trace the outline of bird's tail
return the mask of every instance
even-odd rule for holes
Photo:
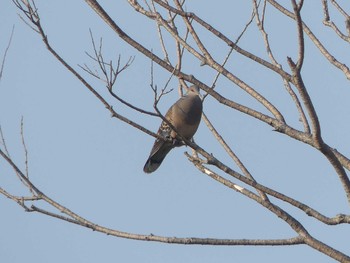
[[[158,150],[157,148],[154,152],[153,148],[149,157],[144,166],[143,171],[146,173],[151,173],[155,171],[159,167],[166,156],[173,147],[173,145],[171,144],[162,142],[162,145],[161,145]]]

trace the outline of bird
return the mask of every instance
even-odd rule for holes
[[[178,147],[183,145],[182,140],[177,135],[181,135],[184,139],[190,140],[196,132],[200,123],[202,112],[202,101],[199,95],[199,87],[195,85],[191,85],[188,90],[187,93],[183,96],[170,107],[165,116],[165,119],[172,125],[174,129],[169,126],[167,122],[163,120],[159,128],[157,134],[165,139],[161,139],[157,138],[153,146],[149,156],[144,166],[143,171],[146,173],[151,173],[157,170],[166,156],[174,147]]]

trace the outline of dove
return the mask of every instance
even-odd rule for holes
[[[144,166],[143,171],[146,173],[152,173],[159,167],[166,156],[173,148],[183,145],[179,141],[178,134],[189,140],[193,137],[197,130],[200,123],[202,112],[202,101],[199,96],[199,87],[193,84],[188,90],[186,94],[173,104],[166,113],[165,118],[174,128],[174,130],[163,120],[157,133],[157,134],[164,138],[164,140],[157,138],[153,146],[149,156]]]

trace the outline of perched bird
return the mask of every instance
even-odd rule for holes
[[[148,159],[145,164],[143,169],[145,173],[152,173],[158,168],[166,156],[172,148],[183,145],[180,142],[181,138],[177,137],[177,133],[187,139],[191,139],[197,130],[201,119],[202,111],[202,102],[199,96],[199,88],[193,84],[188,90],[188,92],[170,107],[165,116],[166,120],[171,123],[175,130],[174,130],[163,120],[157,134],[165,138],[164,140],[156,139]]]

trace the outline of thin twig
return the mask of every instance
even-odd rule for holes
[[[17,173],[25,180],[28,185],[33,188],[40,199],[41,199],[49,205],[68,216],[62,216],[52,212],[39,208],[34,205],[26,211],[33,211],[45,214],[45,215],[54,217],[61,220],[80,225],[105,234],[123,238],[145,241],[153,241],[167,243],[192,245],[198,244],[205,245],[231,245],[229,246],[238,245],[261,245],[265,246],[278,245],[295,245],[304,243],[303,238],[300,236],[289,239],[226,239],[204,238],[182,238],[158,236],[152,234],[148,235],[135,234],[112,229],[98,225],[84,218],[58,203],[42,192],[25,176],[13,162],[13,161],[6,156],[0,149],[0,156],[3,156],[4,158],[15,171]]]
[[[20,131],[21,135],[21,140],[24,152],[25,160],[25,174],[29,181],[29,173],[28,156],[28,150],[25,142],[24,133],[24,118],[22,115],[21,120],[21,127]],[[34,196],[34,191],[29,186],[29,190]]]
[[[298,60],[296,64],[296,68],[300,73],[303,64],[304,58],[305,49],[304,44],[303,25],[303,22],[300,14],[303,4],[303,0],[300,0],[299,4],[296,3],[296,0],[292,0],[292,4],[294,12],[296,18],[298,37],[298,44],[299,49],[298,50]]]
[[[2,60],[0,71],[0,83],[3,75],[3,74],[5,63],[8,52],[11,45],[12,39],[14,34],[15,26],[14,24],[12,27],[12,28],[10,37],[6,48],[5,49],[5,50]]]
[[[0,132],[1,144],[3,145],[6,155],[10,157],[10,153],[9,153],[6,142],[5,137],[2,130],[1,125],[0,124]]]
[[[339,28],[331,19],[330,17],[328,5],[328,1],[326,0],[322,0],[323,9],[324,13],[324,17],[323,24],[326,26],[330,27],[339,37],[345,41],[350,43],[350,34],[349,25],[350,17],[340,6],[336,1],[331,1],[338,11],[340,13],[345,17],[345,23],[348,35],[345,35]]]
[[[303,29],[306,34],[314,44],[319,50],[324,57],[333,65],[342,71],[348,80],[350,80],[350,70],[347,65],[341,62],[329,52],[321,42],[315,35],[307,25],[303,21]],[[284,14],[289,17],[295,20],[296,19],[295,14],[291,12],[274,0],[267,0],[271,5]]]
[[[235,45],[237,45],[240,40],[251,24],[253,20],[254,16],[254,15],[253,11],[249,20],[246,24],[245,26],[239,35],[236,39],[235,41]],[[234,49],[232,46],[229,51],[221,65],[222,65],[223,68],[225,66],[227,62],[234,50]],[[220,72],[217,72],[211,85],[211,88],[214,89],[219,78],[221,74]],[[206,93],[203,97],[203,102],[205,99],[209,94],[210,93]]]
[[[265,45],[266,50],[271,61],[275,66],[281,69],[283,69],[282,65],[276,60],[273,54],[270,44],[269,38],[264,25],[266,6],[266,0],[264,0],[264,2],[262,14],[260,19],[259,9],[259,5],[256,0],[253,0],[253,11],[256,15],[256,22],[260,32],[262,34]],[[301,105],[300,101],[298,97],[291,87],[290,82],[290,81],[282,77],[284,85],[284,86],[291,97],[299,113],[301,122],[302,122],[304,127],[304,131],[308,134],[310,134],[310,128],[304,111]]]
[[[219,133],[215,128],[207,117],[205,113],[203,111],[202,116],[202,117],[208,127],[215,137],[225,150],[228,154],[234,161],[241,170],[245,176],[246,176],[252,180],[255,181],[255,180],[252,175],[238,157],[232,150],[231,148]],[[268,201],[268,197],[267,196],[263,191],[259,190],[258,191],[261,197],[262,198],[266,201]]]
[[[160,24],[155,21],[158,35],[160,43],[164,56],[164,60],[168,62],[169,63],[171,63],[169,57],[166,46],[165,45],[163,36],[162,31],[160,25]],[[153,1],[151,1],[153,9],[153,12],[156,12],[156,9]]]
[[[242,89],[264,106],[267,110],[271,112],[279,121],[284,122],[284,118],[283,116],[276,107],[261,94],[251,87],[245,82],[233,74],[224,67],[214,60],[200,40],[196,32],[191,24],[190,24],[187,16],[183,16],[185,23],[196,43],[199,48],[203,54],[201,54],[186,42],[168,26],[165,20],[157,13],[155,15],[156,18],[174,38],[178,40],[186,49],[203,63],[204,63],[223,75]],[[183,12],[182,8],[179,4],[178,7],[182,13]],[[179,2],[176,0],[177,4]]]

